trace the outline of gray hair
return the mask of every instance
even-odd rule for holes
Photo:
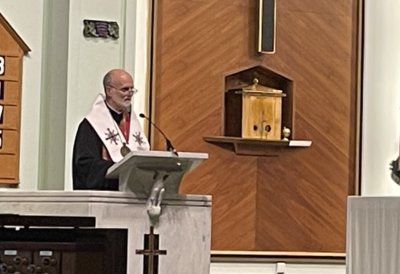
[[[110,85],[112,81],[112,73],[111,71],[109,72],[104,76],[103,81],[103,86],[105,92],[106,88],[106,87]]]

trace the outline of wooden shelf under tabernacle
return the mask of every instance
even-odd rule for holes
[[[308,140],[273,140],[251,139],[247,139],[238,137],[216,136],[204,136],[203,140],[209,143],[225,148],[230,148],[238,155],[265,156],[279,156],[279,152],[283,149],[290,148],[305,148],[311,145],[312,141]]]

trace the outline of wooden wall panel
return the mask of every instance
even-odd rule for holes
[[[3,18],[1,14],[0,15],[0,37],[4,37],[3,38],[7,37],[7,39],[1,39],[0,40],[0,49],[2,50],[2,54],[6,54],[9,56],[19,56],[24,53],[23,52],[21,48],[19,47],[18,42],[14,39],[8,39],[10,35],[10,29],[4,24],[3,23]]]
[[[20,102],[21,98],[20,99],[21,95],[19,91],[20,87],[20,83],[16,81],[15,82],[9,81],[4,81],[3,83],[4,85],[3,91],[4,90],[3,98],[4,96],[3,100],[8,102],[8,103],[12,105],[16,105]]]
[[[277,30],[276,53],[271,55],[257,54],[258,0],[156,0],[156,33],[154,67],[153,116],[155,121],[165,132],[178,150],[206,152],[211,156],[200,167],[185,177],[181,189],[181,193],[200,193],[213,195],[212,250],[336,252],[345,252],[345,215],[346,199],[355,178],[354,170],[356,137],[356,93],[355,84],[357,75],[355,38],[357,34],[357,12],[358,0],[321,1],[317,0],[277,0]],[[257,66],[263,66],[294,80],[294,137],[298,139],[309,139],[313,141],[312,147],[305,149],[285,150],[277,157],[236,156],[232,151],[203,142],[202,136],[223,135],[224,75]],[[164,149],[164,139],[155,133],[154,149]]]
[[[0,75],[0,104],[1,108],[0,119],[0,184],[13,187],[19,183],[19,151],[20,129],[21,102],[22,72],[22,60],[24,52],[30,51],[29,47],[25,44],[12,27],[0,13],[0,56],[2,59],[2,75]]]

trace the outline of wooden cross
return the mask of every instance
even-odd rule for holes
[[[166,255],[168,251],[164,250],[159,250],[159,235],[155,235],[154,232],[154,228],[152,225],[150,228],[150,234],[145,234],[144,237],[144,249],[142,250],[136,250],[136,254],[140,255],[144,255],[143,268],[143,274],[158,274],[158,256],[161,255]]]

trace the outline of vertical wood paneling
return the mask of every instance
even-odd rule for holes
[[[271,55],[257,54],[258,1],[246,0],[206,0],[202,1],[164,0],[158,2],[155,65],[154,115],[156,123],[163,128],[178,150],[208,152],[210,156],[199,168],[186,176],[181,189],[181,193],[201,193],[213,195],[213,224],[212,249],[216,250],[340,252],[345,251],[345,214],[346,198],[354,184],[356,109],[356,58],[357,14],[356,9],[358,1],[281,0],[277,2],[277,30],[276,53]],[[202,136],[223,135],[224,76],[255,66],[262,66],[293,79],[294,121],[294,136],[298,139],[309,139],[313,141],[311,148],[298,150],[285,150],[277,157],[236,156],[233,152],[204,142]],[[155,148],[161,149],[165,146],[162,137],[155,134]]]

